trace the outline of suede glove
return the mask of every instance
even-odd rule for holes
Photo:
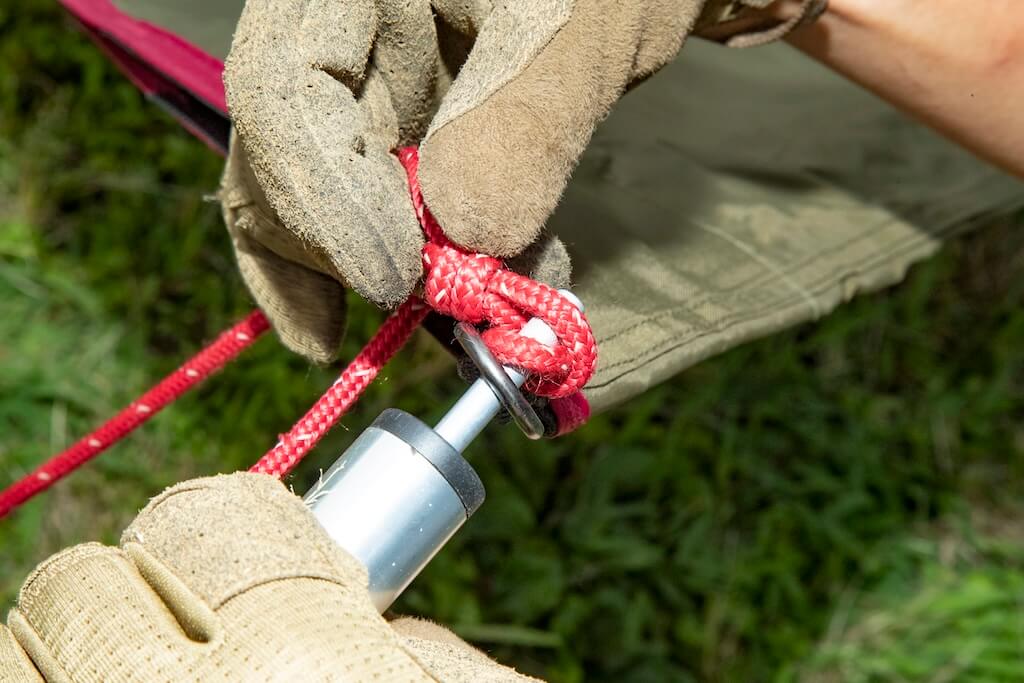
[[[773,0],[516,0],[247,0],[225,67],[227,100],[236,131],[220,195],[244,279],[287,346],[313,360],[326,361],[335,356],[344,328],[344,284],[378,306],[395,307],[411,293],[421,276],[422,235],[409,201],[405,176],[392,151],[407,144],[421,144],[420,180],[427,203],[450,238],[471,250],[508,258],[536,243],[597,123],[629,86],[655,72],[676,54],[695,26],[726,42],[733,34],[726,28]],[[547,239],[524,263],[511,265],[559,287],[568,281],[568,256],[558,240]],[[824,0],[800,0],[806,7]]]
[[[7,682],[234,681],[534,681],[494,662],[440,626],[410,618],[387,623],[370,604],[365,569],[332,542],[300,500],[276,480],[265,475],[243,473],[184,482],[155,497],[123,534],[120,549],[90,543],[65,550],[42,563],[24,583],[16,607],[9,613],[7,629],[0,625],[0,680]]]

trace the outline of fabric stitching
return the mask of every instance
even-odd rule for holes
[[[602,382],[587,386],[591,390],[608,386],[612,383],[646,366],[655,358],[664,355],[672,350],[692,343],[697,340],[722,333],[740,324],[763,319],[765,315],[753,316],[745,316],[740,312],[722,319],[726,324],[721,324],[681,340],[670,339],[649,349],[644,353],[627,360],[616,362],[601,369],[605,371],[642,360],[644,361],[617,375]],[[891,250],[882,256],[861,261],[856,266],[857,270],[870,269],[882,263],[893,260],[907,253],[910,249],[926,242],[915,235],[905,241],[896,249]],[[963,229],[968,220],[943,230],[939,230],[936,234],[939,240]],[[836,282],[827,277],[809,285],[809,289],[823,289],[824,292]],[[773,305],[791,308],[794,301],[801,301],[805,299],[792,297],[787,299],[777,299]],[[664,317],[671,312],[666,311],[638,323],[632,329],[651,323],[657,318]],[[672,309],[671,313],[691,309],[689,305],[680,305]]]
[[[741,240],[717,228],[699,221],[695,221],[695,225],[701,229],[706,231],[733,245],[735,248],[739,249],[766,268],[775,272],[777,279],[788,285],[805,299],[810,306],[813,317],[821,316],[821,308],[817,299],[785,271],[770,260],[760,254],[750,246]]]

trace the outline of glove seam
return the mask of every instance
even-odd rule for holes
[[[17,602],[19,606],[25,605],[29,607],[33,604],[34,600],[33,592],[41,592],[45,590],[45,584],[50,575],[71,570],[83,560],[113,551],[119,553],[118,549],[109,547],[97,542],[90,542],[77,545],[66,549],[48,558],[38,565],[26,579],[20,588]]]
[[[16,608],[11,610],[8,619],[8,626],[15,640],[47,683],[73,683],[71,676],[50,650],[45,642],[25,615]]]

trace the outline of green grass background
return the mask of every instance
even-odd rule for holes
[[[510,428],[493,428],[469,454],[488,487],[489,501],[396,606],[398,611],[437,618],[497,657],[554,680],[869,681],[1011,681],[1024,679],[1024,424],[1024,234],[1009,220],[951,245],[894,291],[862,298],[823,321],[732,351],[595,420],[580,434],[548,444],[528,444]],[[125,81],[50,0],[18,0],[0,5],[0,483],[6,483],[85,432],[250,308],[215,207],[205,198],[216,186],[221,160],[183,132]],[[63,546],[87,540],[112,541],[150,495],[183,478],[244,468],[268,447],[330,382],[337,369],[311,368],[268,337],[238,362],[100,459],[0,524],[0,603],[8,607],[31,566]],[[299,492],[382,408],[393,405],[435,419],[461,388],[450,363],[426,337],[418,338],[292,481]],[[355,303],[347,356],[375,329],[381,315]]]

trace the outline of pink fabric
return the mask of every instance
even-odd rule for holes
[[[553,399],[549,404],[556,417],[558,427],[555,436],[560,436],[573,431],[581,426],[589,420],[591,412],[589,402],[582,391],[563,398]]]
[[[133,53],[140,61],[149,65],[214,108],[226,114],[227,110],[222,81],[223,63],[199,48],[166,30],[123,13],[109,0],[59,0],[63,5],[91,30],[97,32],[104,39],[112,39],[121,47]],[[129,74],[137,84],[145,90],[152,92],[154,84],[141,71],[128,68]]]

